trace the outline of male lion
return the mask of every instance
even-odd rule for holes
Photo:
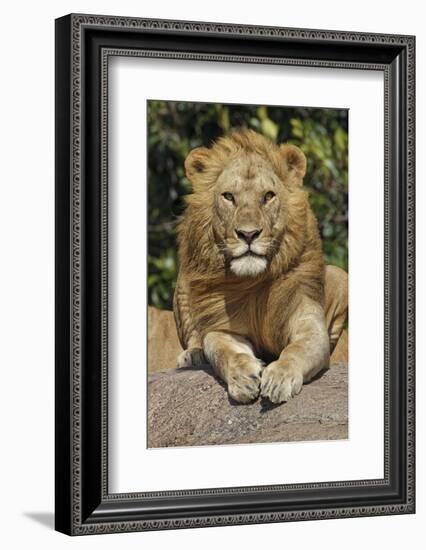
[[[226,382],[229,394],[237,402],[246,403],[256,399],[259,394],[275,403],[284,402],[301,391],[303,384],[329,365],[330,353],[342,332],[347,312],[347,274],[337,267],[325,267],[317,222],[309,205],[307,192],[302,189],[307,160],[300,148],[287,144],[278,146],[254,131],[240,130],[219,139],[209,148],[200,147],[191,151],[185,161],[186,174],[193,187],[193,193],[186,197],[187,207],[178,229],[178,239],[180,268],[174,298],[174,311],[179,339],[184,350],[178,360],[178,366],[198,365],[206,358],[217,375]]]

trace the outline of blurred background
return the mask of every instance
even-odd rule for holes
[[[183,211],[183,196],[191,191],[191,186],[184,173],[184,159],[190,150],[199,146],[209,146],[212,141],[233,128],[244,127],[252,128],[278,143],[287,142],[295,144],[304,151],[308,162],[305,186],[310,194],[310,202],[319,223],[326,262],[348,269],[348,111],[343,109],[268,106],[159,101],[148,101],[148,303],[161,309],[172,309],[172,300],[177,271],[176,224]]]

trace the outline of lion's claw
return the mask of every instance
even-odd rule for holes
[[[236,355],[231,366],[228,381],[228,393],[234,400],[240,403],[248,403],[255,400],[258,397],[260,390],[262,363],[249,355],[241,353]]]
[[[261,393],[262,397],[267,398],[273,403],[277,404],[287,401],[301,391],[303,383],[303,376],[297,369],[280,363],[276,361],[265,368],[262,375],[261,386]]]
[[[201,348],[188,348],[180,353],[177,360],[177,368],[199,367],[206,364],[207,361]]]

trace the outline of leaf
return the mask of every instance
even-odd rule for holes
[[[264,118],[261,122],[261,129],[263,134],[268,137],[273,141],[277,141],[276,140],[278,133],[278,127],[272,120],[268,118]]]
[[[265,106],[259,106],[257,109],[257,115],[260,120],[261,121],[262,121],[267,118],[268,118],[268,114],[267,107]]]
[[[230,118],[229,111],[227,107],[222,107],[219,112],[219,118],[218,122],[222,129],[226,132],[230,129]]]
[[[347,134],[341,127],[337,127],[334,134],[334,140],[337,147],[341,150],[346,151],[347,147],[347,143],[348,139],[347,138]]]

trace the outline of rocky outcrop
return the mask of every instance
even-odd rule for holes
[[[250,405],[240,405],[231,401],[222,382],[215,378],[209,366],[201,370],[185,369],[171,369],[151,374],[148,379],[148,447],[162,447],[212,445],[224,444],[344,439],[348,437],[348,391],[347,366],[343,363],[336,363],[302,388],[302,392],[288,402],[280,405],[273,405],[268,401],[260,399]]]

